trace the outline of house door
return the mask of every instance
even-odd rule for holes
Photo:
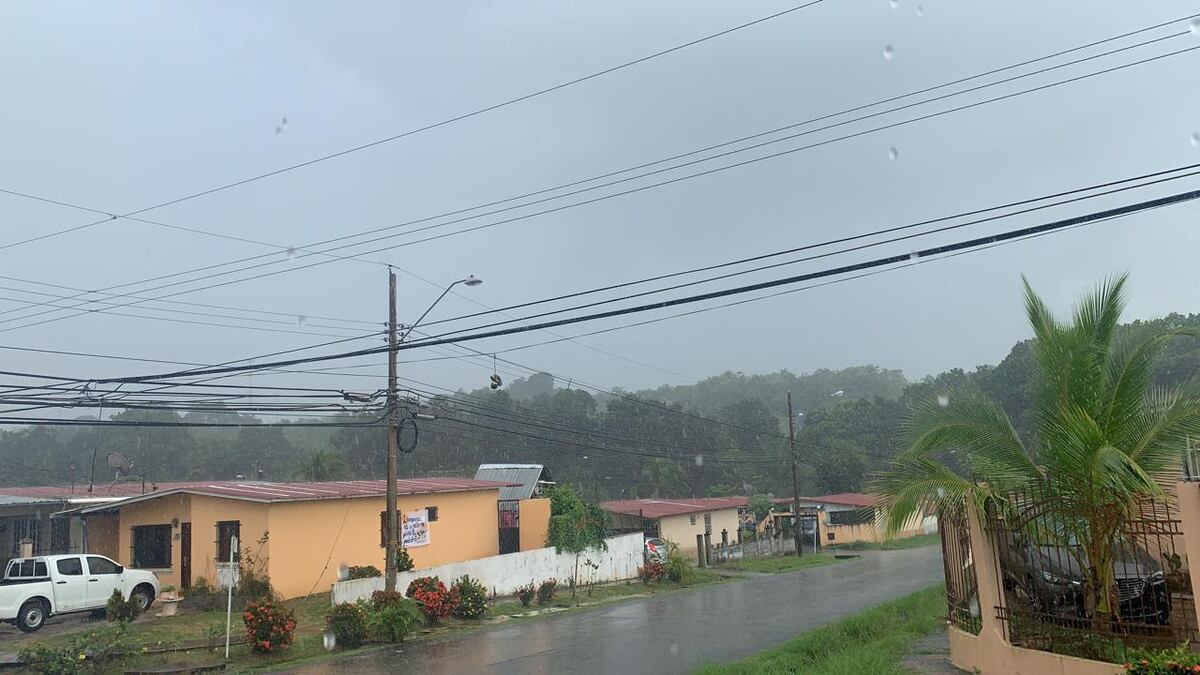
[[[191,587],[191,559],[192,555],[191,538],[191,522],[185,522],[180,525],[180,539],[181,546],[180,557],[181,561],[180,582],[180,590],[187,589]]]

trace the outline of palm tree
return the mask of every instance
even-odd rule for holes
[[[1059,322],[1024,279],[1026,313],[1036,338],[1034,346],[1040,377],[1033,437],[1022,439],[999,404],[977,394],[954,394],[914,405],[903,429],[907,447],[874,485],[885,510],[885,530],[895,532],[924,508],[951,509],[973,502],[978,508],[997,508],[1019,527],[1031,531],[1036,517],[1049,514],[1061,527],[1058,532],[1037,534],[1075,543],[1067,547],[1082,569],[1086,611],[1106,624],[1116,613],[1113,567],[1118,543],[1139,499],[1164,495],[1163,487],[1177,479],[1186,435],[1200,433],[1200,387],[1166,388],[1152,386],[1151,362],[1169,340],[1185,331],[1149,334],[1117,327],[1124,304],[1125,274],[1106,281],[1079,302],[1069,323]],[[1035,504],[1010,498],[1013,494],[1045,495]]]

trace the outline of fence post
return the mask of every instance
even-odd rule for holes
[[[711,533],[707,532],[703,534],[704,548],[704,552],[706,563],[707,565],[711,566],[712,562],[712,552]]]
[[[701,534],[697,534],[696,537],[698,561],[698,567],[702,568],[706,566],[706,560],[704,544],[704,536]]]

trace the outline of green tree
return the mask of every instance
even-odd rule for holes
[[[887,530],[897,531],[927,504],[940,509],[973,502],[981,509],[990,505],[1023,522],[1031,507],[1011,503],[1008,496],[1037,487],[1048,497],[1037,508],[1052,515],[1067,530],[1053,535],[1080,544],[1066,547],[1083,572],[1085,609],[1102,624],[1112,619],[1117,611],[1113,566],[1117,537],[1135,508],[1138,497],[1163,495],[1162,485],[1179,474],[1180,451],[1186,435],[1200,433],[1200,389],[1192,386],[1175,389],[1152,387],[1153,360],[1182,329],[1120,330],[1117,322],[1124,305],[1125,275],[1107,281],[1082,299],[1069,322],[1060,322],[1025,281],[1025,308],[1036,339],[1032,346],[1038,368],[1035,434],[1023,439],[999,402],[971,393],[916,404],[905,430],[909,446],[875,487],[885,500]]]
[[[297,476],[303,480],[316,481],[327,481],[342,480],[349,477],[349,469],[344,460],[337,452],[325,450],[317,450],[309,455],[302,464]]]
[[[548,492],[551,502],[551,516],[548,530],[547,543],[555,547],[558,552],[574,553],[575,557],[574,573],[572,580],[572,595],[574,598],[578,577],[579,556],[588,549],[607,550],[606,537],[610,520],[608,514],[597,505],[583,501],[569,486],[559,485]]]
[[[749,507],[755,517],[756,523],[759,523],[769,516],[774,507],[774,502],[769,494],[760,493],[752,495],[749,499]]]

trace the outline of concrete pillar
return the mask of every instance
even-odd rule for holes
[[[707,565],[711,566],[712,562],[712,550],[711,533],[706,532],[703,536],[705,561]]]
[[[33,539],[26,537],[19,542],[20,557],[25,558],[29,558],[34,555],[33,544]]]
[[[704,536],[701,534],[697,534],[696,536],[698,567],[706,567],[706,560],[704,544]]]

